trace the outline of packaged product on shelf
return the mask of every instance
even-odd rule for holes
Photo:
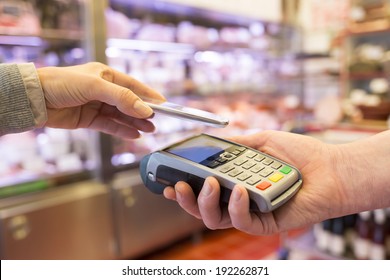
[[[69,30],[77,31],[82,29],[82,24],[83,10],[82,1],[76,0],[69,0],[67,1],[61,1],[61,6],[60,13],[56,14],[57,20],[57,27],[58,29]]]
[[[135,39],[140,40],[152,41],[167,42],[175,42],[176,32],[176,27],[173,25],[167,25],[155,23],[144,23],[140,28],[135,36]]]
[[[385,52],[384,46],[368,43],[357,46],[353,51],[353,58],[350,63],[349,70],[352,74],[371,74],[380,73],[382,70],[382,62]]]
[[[389,9],[390,7],[388,1],[352,1],[351,4],[350,22],[349,27],[351,31],[363,31],[367,32],[376,30],[381,29],[385,29],[390,27],[389,14]]]
[[[353,250],[353,244],[356,234],[355,227],[357,218],[357,214],[351,214],[343,217],[345,228],[344,235],[346,246],[346,254],[348,254],[350,255]]]
[[[0,33],[4,34],[17,35],[39,35],[41,32],[41,27],[39,19],[32,5],[32,3],[24,1],[18,0],[14,1],[0,1]]]
[[[248,47],[252,37],[250,32],[248,28],[240,27],[223,27],[220,31],[220,42],[223,44],[235,45],[236,46]]]
[[[117,38],[128,39],[133,38],[135,34],[141,26],[141,22],[137,19],[130,19],[124,14],[118,11],[116,11],[108,7],[105,11],[105,16],[107,32],[107,38]]]
[[[353,248],[356,259],[360,259],[364,260],[369,258],[369,253],[371,245],[372,239],[372,219],[370,211],[366,211],[358,214],[358,218],[356,222],[356,235],[353,244]]]
[[[83,21],[84,1],[74,0],[63,1],[61,0],[39,0],[39,10],[40,18],[42,25],[43,29],[51,30],[52,29],[60,29],[70,31],[77,31],[82,29]]]
[[[183,21],[178,24],[177,29],[176,35],[177,39],[177,42],[181,43],[192,44],[198,48],[205,49],[210,47],[218,41],[219,37],[219,31],[215,28],[211,28],[195,25],[188,21]]]
[[[378,209],[373,211],[373,219],[374,223],[372,237],[372,241],[369,252],[369,259],[378,260],[382,260],[386,259],[386,244],[387,226],[386,221],[387,217],[386,216],[385,209]]]
[[[39,155],[36,142],[34,138],[34,133],[29,131],[19,134],[13,134],[5,135],[0,138],[0,145],[5,148],[0,149],[0,155],[2,159],[3,164],[3,168],[0,172],[0,177],[11,175],[19,174],[23,172],[35,172],[40,173],[45,170],[39,159]],[[36,160],[36,165],[30,164]]]
[[[329,249],[331,237],[331,232],[333,220],[331,218],[320,223],[315,224],[314,227],[313,231],[315,239],[316,246],[321,250],[325,252],[327,252]]]
[[[386,259],[389,259],[390,261],[390,208],[386,208],[385,210],[386,216],[386,239],[385,243],[386,249]]]
[[[384,96],[388,94],[389,92],[389,84],[387,79],[385,78],[375,78],[371,80],[369,84],[369,88],[372,93],[380,96]]]
[[[334,218],[332,224],[332,228],[330,236],[329,245],[329,252],[333,255],[338,257],[342,257],[345,255],[346,249],[346,240],[344,235],[345,233],[345,225],[343,217],[338,217],[340,218]]]

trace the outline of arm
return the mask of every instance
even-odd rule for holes
[[[247,192],[243,187],[237,186],[233,190],[227,210],[219,208],[219,185],[215,178],[208,178],[197,200],[189,185],[183,182],[176,183],[175,189],[168,187],[164,192],[165,197],[176,200],[187,212],[203,220],[207,227],[214,229],[233,227],[251,234],[265,235],[288,230],[314,224],[327,219],[367,210],[386,207],[390,207],[390,130],[369,138],[352,143],[340,145],[326,144],[311,137],[278,131],[267,131],[256,134],[236,137],[232,139],[243,144],[260,150],[278,158],[295,166],[301,171],[303,178],[303,186],[295,196],[287,203],[273,212],[265,214],[257,214],[248,212],[249,200]]]

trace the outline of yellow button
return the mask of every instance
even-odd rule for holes
[[[269,177],[269,181],[270,180],[273,182],[277,182],[283,178],[284,177],[283,175],[279,173],[276,173],[272,175]]]

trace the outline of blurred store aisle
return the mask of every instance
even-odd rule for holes
[[[281,243],[280,235],[262,236],[252,236],[234,229],[226,229],[228,230],[206,231],[200,235],[199,240],[190,239],[184,240],[164,249],[144,257],[145,259],[174,260],[235,260],[275,259]],[[303,234],[304,229],[288,233],[291,238]]]

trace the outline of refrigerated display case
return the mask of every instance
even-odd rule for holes
[[[5,135],[0,138],[0,245],[0,255],[2,259],[78,259],[115,258],[115,251],[109,188],[97,179],[100,166],[99,141],[99,134],[85,129],[69,130],[43,128],[23,133]],[[37,67],[46,66],[65,66],[83,63],[94,59],[92,48],[94,44],[90,18],[96,2],[87,0],[50,1],[44,0],[0,1],[0,63],[9,63],[33,62]]]
[[[1,62],[33,61],[38,66],[51,65],[62,66],[94,60],[108,64],[135,77],[162,92],[171,101],[223,114],[232,120],[231,125],[225,129],[206,128],[195,123],[179,121],[170,117],[156,116],[153,120],[158,128],[154,134],[144,134],[139,140],[129,141],[85,130],[69,131],[43,129],[16,135],[8,135],[0,139],[0,153],[6,160],[1,162],[0,171],[2,186],[0,190],[1,245],[3,258],[135,258],[204,229],[203,223],[186,213],[175,203],[150,193],[142,184],[138,174],[138,161],[147,153],[185,137],[201,132],[222,136],[266,129],[278,129],[285,114],[275,109],[285,96],[292,96],[298,105],[301,100],[301,80],[290,78],[299,75],[300,67],[293,55],[299,50],[299,33],[293,26],[264,22],[157,1],[91,0],[50,1],[46,0],[30,0],[40,11],[41,30],[39,34],[12,34],[5,32],[0,36]],[[71,234],[68,228],[75,228],[71,238],[55,238],[56,230]],[[83,242],[98,232],[96,217],[101,217],[102,234],[92,238],[91,242]],[[77,189],[89,189],[89,195],[77,196]],[[57,201],[54,197],[66,197],[67,201]],[[22,246],[29,246],[28,253],[21,250]],[[63,224],[58,222],[57,217],[65,219]],[[45,243],[42,236],[47,237],[49,242]],[[57,16],[59,12],[64,12],[64,16]],[[97,203],[103,206],[95,210]]]
[[[114,219],[119,255],[135,257],[141,254],[164,246],[181,238],[201,231],[205,228],[202,222],[190,216],[174,203],[148,191],[140,180],[138,165],[142,157],[150,152],[188,136],[202,132],[220,136],[225,136],[264,129],[279,129],[281,124],[276,111],[277,103],[283,98],[289,95],[301,102],[301,80],[290,78],[301,74],[300,64],[294,58],[294,54],[300,49],[299,34],[293,26],[274,23],[267,23],[256,20],[159,1],[134,1],[110,0],[105,10],[107,38],[104,51],[105,55],[102,59],[109,65],[142,81],[164,94],[169,101],[206,110],[223,115],[231,119],[230,125],[223,129],[208,127],[195,123],[156,114],[153,120],[157,129],[153,134],[144,133],[140,139],[129,141],[113,137],[104,137],[104,178],[112,188]]]
[[[122,174],[112,166],[111,137],[84,129],[70,130],[45,128],[23,133],[6,135],[0,138],[0,154],[2,158],[0,165],[0,255],[2,259],[103,259],[138,258],[147,252],[189,235],[203,228],[203,224],[188,214],[174,203],[148,193],[132,168],[124,169]],[[40,25],[36,32],[32,34],[23,29],[16,31],[5,26],[0,29],[0,60],[5,63],[22,62],[34,62],[36,66],[64,66],[82,63],[93,60],[105,63],[105,49],[106,44],[104,14],[105,1],[79,0],[60,1],[32,0],[30,1],[7,1],[1,2],[8,12],[12,12],[15,17],[22,16],[21,7],[28,6]],[[127,195],[131,190],[132,196]]]
[[[2,1],[0,7],[1,13],[0,18],[0,63],[9,63],[33,62],[37,67],[46,66],[67,66],[86,62],[90,52],[87,48],[87,40],[86,33],[88,29],[85,21],[87,10],[87,2],[75,0],[63,1],[53,1],[37,0],[25,1],[19,0],[17,1]],[[0,170],[0,176],[1,180],[0,187],[7,187],[44,178],[49,181],[49,185],[56,184],[54,177],[61,177],[62,182],[67,175],[73,176],[78,173],[82,174],[81,179],[90,171],[95,169],[97,159],[94,154],[97,145],[92,145],[96,135],[88,131],[81,129],[70,131],[58,129],[45,128],[18,134],[10,134],[0,138],[0,152],[2,159]],[[2,195],[12,194],[13,191],[0,189]],[[53,11],[59,12],[53,15]]]
[[[87,9],[87,1],[71,0],[67,1],[27,0],[29,1],[18,0],[16,1],[1,1],[0,6],[0,63],[25,62],[33,62],[38,66],[63,66],[81,63],[86,61],[89,52],[86,48],[86,28],[84,20]]]
[[[204,132],[221,136],[225,136],[267,129],[280,129],[285,121],[292,116],[285,111],[292,112],[303,104],[303,91],[302,66],[297,56],[301,48],[301,41],[299,29],[289,24],[262,21],[258,19],[249,18],[162,1],[133,1],[111,0],[106,10],[107,34],[106,60],[109,65],[141,80],[164,94],[169,101],[210,111],[232,119],[228,127],[221,129],[210,128],[197,124],[159,115],[154,116],[157,131],[151,135],[146,134],[138,141],[125,142],[120,139],[112,139],[112,164],[118,168],[122,165],[137,163],[143,155],[192,134]]]

